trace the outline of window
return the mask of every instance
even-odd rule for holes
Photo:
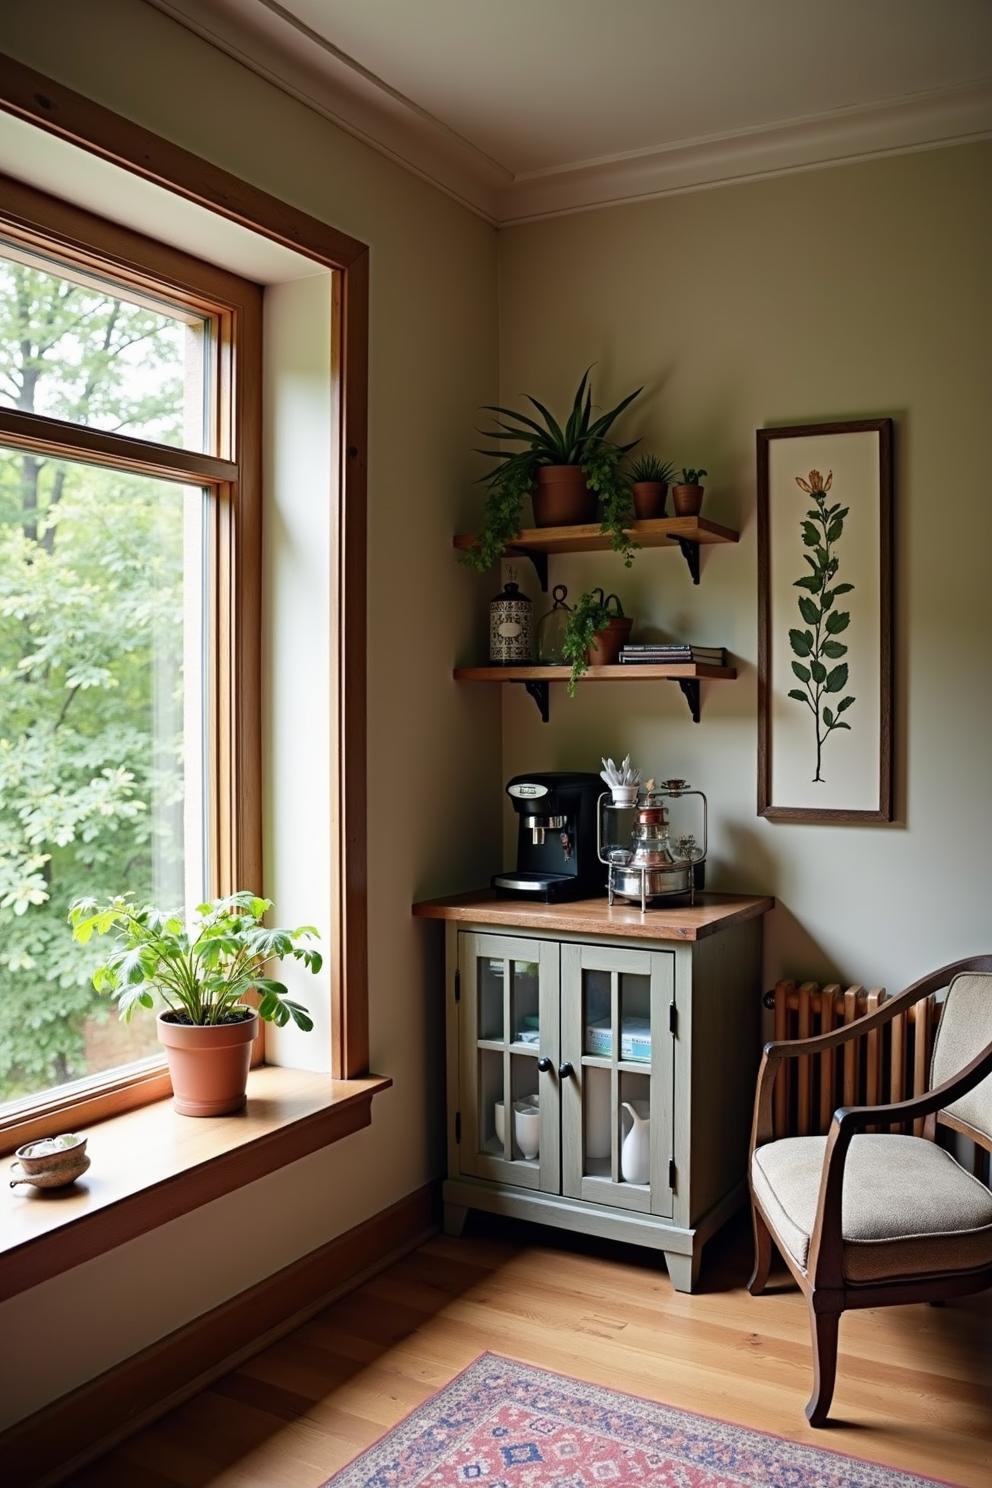
[[[119,1025],[114,1007],[93,993],[90,978],[102,947],[76,945],[65,921],[68,904],[79,895],[105,896],[127,890],[164,906],[194,905],[206,895],[258,885],[258,419],[260,292],[255,286],[11,182],[14,211],[0,210],[0,1124],[27,1140],[54,1111],[84,1109],[87,1118],[163,1093],[164,1081],[152,1019]]]

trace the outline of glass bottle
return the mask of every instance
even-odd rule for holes
[[[547,665],[564,665],[563,645],[571,607],[566,603],[567,589],[565,585],[556,585],[553,591],[553,606],[538,622],[536,638],[536,656],[539,663]]]

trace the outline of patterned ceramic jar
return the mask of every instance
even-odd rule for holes
[[[489,650],[491,663],[503,665],[526,663],[532,661],[532,605],[530,599],[520,591],[516,583],[511,580],[507,582],[502,592],[493,598],[490,604]]]

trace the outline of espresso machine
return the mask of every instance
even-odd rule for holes
[[[602,787],[598,774],[576,772],[551,772],[516,776],[505,787],[518,818],[517,867],[492,877],[492,887],[536,901],[549,902],[602,895],[604,887],[597,854],[597,804]]]

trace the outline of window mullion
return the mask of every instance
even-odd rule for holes
[[[0,443],[21,449],[35,450],[40,454],[97,463],[162,479],[169,479],[188,484],[213,484],[237,479],[238,467],[234,461],[72,423],[7,407],[0,407]]]

